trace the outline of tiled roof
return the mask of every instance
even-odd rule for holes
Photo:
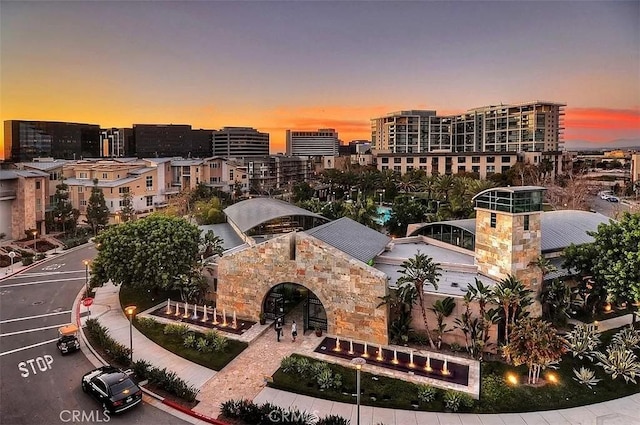
[[[233,222],[237,226],[239,230],[245,233],[249,230],[258,225],[276,218],[290,216],[303,216],[314,217],[326,221],[325,217],[311,212],[286,202],[272,198],[255,198],[239,202],[228,207],[223,210],[229,221]]]
[[[306,231],[306,233],[332,246],[361,261],[366,262],[372,259],[383,251],[386,245],[390,242],[391,238],[351,219],[344,217]]]

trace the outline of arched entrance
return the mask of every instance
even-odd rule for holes
[[[327,317],[325,308],[319,298],[311,291],[302,285],[290,282],[286,282],[273,286],[267,293],[264,299],[262,307],[262,312],[266,319],[274,320],[281,319],[283,324],[286,323],[286,316],[295,310],[300,309],[302,313],[303,327],[303,332],[319,328],[327,331]]]

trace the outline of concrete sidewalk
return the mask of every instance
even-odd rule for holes
[[[640,393],[627,397],[597,404],[567,409],[522,413],[488,414],[462,414],[413,411],[361,406],[360,425],[375,425],[379,424],[390,425],[554,425],[558,424],[573,425],[640,425],[640,420],[637,416],[640,411]],[[351,424],[357,424],[357,405],[324,400],[270,388],[264,388],[254,400],[257,405],[268,402],[284,408],[290,407],[311,412],[320,418],[330,415],[337,415],[350,420]]]
[[[133,360],[142,359],[150,362],[153,366],[175,372],[178,376],[189,384],[199,389],[217,373],[212,370],[193,363],[166,350],[141,334],[134,326],[132,330],[133,340]],[[109,329],[110,336],[128,348],[130,344],[130,322],[120,307],[119,296],[119,287],[109,283],[102,287],[96,288],[93,305],[89,307],[92,315],[81,318],[83,326],[87,318],[95,318],[105,327]],[[86,312],[88,308],[81,306],[81,313]]]

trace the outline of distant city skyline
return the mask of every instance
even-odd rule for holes
[[[134,124],[190,124],[195,128],[219,129],[225,126],[247,126],[271,134],[271,152],[285,152],[286,130],[314,130],[334,127],[342,141],[371,138],[371,119],[397,110],[430,109],[443,116],[482,106],[539,100],[566,103],[565,134],[567,145],[593,146],[640,145],[640,2],[634,2],[139,2],[0,2],[1,120],[13,119],[82,122],[108,127],[130,127]]]

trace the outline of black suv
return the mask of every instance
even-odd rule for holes
[[[134,382],[128,374],[117,368],[110,366],[103,366],[84,375],[82,379],[82,387],[83,391],[89,393],[102,405],[104,409],[112,413],[119,413],[133,407],[142,401],[142,391],[138,385]]]

